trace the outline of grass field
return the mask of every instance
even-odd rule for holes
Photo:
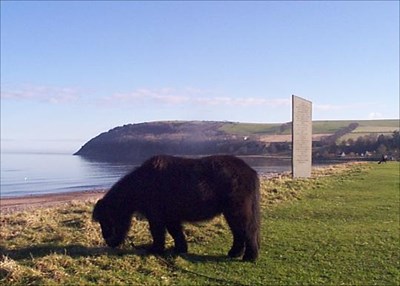
[[[338,141],[351,139],[355,140],[362,136],[372,136],[377,137],[382,134],[386,136],[389,136],[393,134],[393,132],[400,129],[400,120],[376,120],[374,121],[360,121],[358,127],[350,133],[345,135],[341,137]]]
[[[295,284],[320,285],[400,285],[399,246],[399,163],[391,162],[386,164],[348,164],[315,171],[312,179],[294,180],[286,176],[262,182],[262,248],[259,260],[255,263],[248,263],[235,259],[228,259],[225,255],[230,247],[231,237],[223,219],[219,218],[196,226],[188,225],[185,230],[189,243],[189,254],[175,257],[170,250],[165,256],[146,255],[141,247],[150,242],[146,222],[135,219],[133,229],[129,234],[126,242],[120,249],[114,250],[106,248],[99,232],[99,226],[90,220],[93,202],[83,203],[78,202],[59,207],[2,215],[0,233],[0,283],[4,285],[53,284],[72,284],[100,285],[119,284],[144,285],[291,285]],[[167,245],[172,246],[170,238]]]
[[[340,129],[345,127],[354,122],[360,125],[351,133],[346,135],[346,139],[361,136],[372,134],[390,134],[399,129],[400,120],[353,120],[355,121],[347,120],[340,120],[338,121],[313,121],[313,134],[332,134]],[[271,124],[239,123],[226,123],[221,129],[228,133],[242,135],[286,135],[291,134],[291,126],[289,124],[287,129],[281,130],[280,128],[282,124],[277,123]]]

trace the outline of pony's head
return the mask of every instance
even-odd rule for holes
[[[113,204],[112,202],[108,201],[103,198],[98,201],[95,206],[93,212],[92,216],[93,220],[100,223],[103,238],[104,238],[108,246],[113,247],[113,248],[119,246],[124,240],[129,230],[131,221],[131,217],[123,213],[117,204]]]

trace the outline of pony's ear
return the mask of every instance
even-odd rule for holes
[[[101,200],[98,200],[94,207],[92,215],[92,220],[96,222],[99,222],[101,215],[102,212],[104,212],[104,203],[103,199],[99,199]]]

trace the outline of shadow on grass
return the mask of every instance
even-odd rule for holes
[[[42,244],[16,249],[7,249],[0,246],[0,256],[7,256],[14,260],[21,260],[33,258],[43,257],[54,254],[67,255],[73,258],[97,256],[103,255],[116,256],[135,255],[144,257],[153,255],[146,250],[151,246],[149,245],[145,245],[135,246],[131,248],[116,248],[114,249],[106,246],[102,247],[89,247],[77,244],[69,245]],[[231,261],[234,260],[224,255],[205,255],[190,253],[180,254],[176,254],[172,248],[166,250],[163,255],[155,255],[157,256],[165,258],[178,256],[192,263],[217,262],[222,262]]]
[[[213,263],[218,263],[222,262],[237,261],[225,255],[213,255],[203,254],[205,255],[191,253],[187,253],[185,254],[180,254],[179,256],[188,261],[192,263],[206,263],[204,262]]]
[[[148,250],[151,246],[151,244],[143,244],[145,245],[134,246],[134,251],[130,252],[140,256],[148,256],[152,255],[169,260],[171,258],[180,257],[185,260],[193,263],[216,262],[216,263],[221,262],[232,261],[235,260],[225,255],[210,255],[206,254],[184,253],[176,253],[173,247],[167,248],[163,254],[159,254],[149,253]]]
[[[0,247],[0,255],[4,255],[9,257],[15,260],[21,260],[25,259],[43,257],[48,255],[55,254],[67,255],[74,258],[94,256],[97,256],[106,254],[112,256],[120,256],[132,254],[141,254],[137,249],[114,249],[107,247],[88,247],[80,245],[63,245],[45,244],[28,247],[15,249],[5,249],[4,247]]]

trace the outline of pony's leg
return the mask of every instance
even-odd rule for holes
[[[149,250],[149,252],[158,254],[162,254],[164,252],[165,244],[165,225],[159,222],[151,221],[149,219],[150,231],[153,239],[153,243]]]
[[[251,204],[249,203],[247,204],[243,203],[242,206],[238,205],[234,208],[230,208],[224,211],[224,215],[231,230],[233,235],[233,244],[231,249],[228,254],[231,257],[240,257],[244,251],[243,261],[252,261],[256,260],[258,256],[259,246],[259,236],[258,232],[259,230],[257,224],[254,220],[251,209],[247,206]]]
[[[260,245],[260,233],[259,235],[260,230],[258,212],[254,213],[252,211],[252,215],[248,217],[246,221],[245,228],[245,252],[243,258],[244,261],[254,261],[257,259],[259,251]]]
[[[245,252],[243,258],[244,261],[254,261],[256,260],[258,256],[259,248],[258,236],[256,233],[252,233],[248,231],[247,230],[245,241],[246,248],[245,246]]]
[[[186,253],[188,249],[186,240],[183,231],[181,223],[177,222],[173,222],[175,223],[168,223],[167,225],[167,229],[173,238],[175,243],[175,249],[174,247],[175,252],[180,253]]]
[[[230,212],[226,211],[228,212],[224,212],[224,216],[231,230],[233,237],[233,244],[229,252],[228,251],[228,256],[233,258],[242,256],[244,252],[245,246],[245,237],[244,228],[242,224],[241,223],[241,219],[236,216]]]

